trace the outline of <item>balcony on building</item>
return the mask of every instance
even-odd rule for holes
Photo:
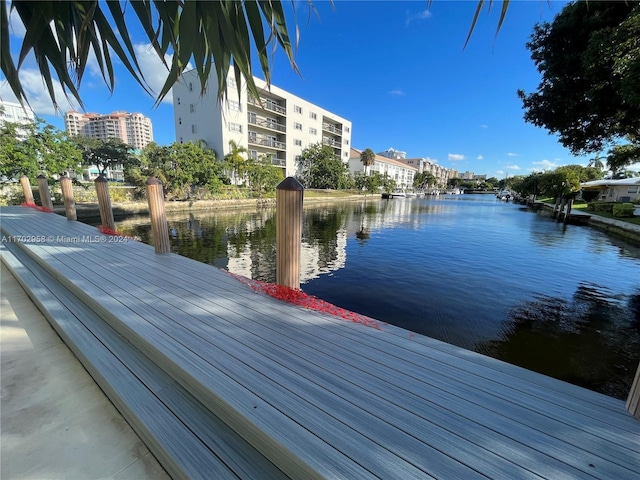
[[[248,123],[257,127],[260,127],[269,130],[280,132],[286,132],[286,128],[285,124],[279,122],[278,119],[258,115],[254,112],[248,112]]]
[[[247,102],[249,106],[253,106],[262,109],[266,110],[285,116],[286,114],[285,99],[277,99],[266,96],[263,96],[259,101],[254,97],[250,95],[248,98]]]
[[[286,150],[286,144],[284,140],[283,135],[276,136],[270,135],[258,134],[258,132],[249,130],[248,133],[248,141],[249,145],[257,145],[282,151]]]

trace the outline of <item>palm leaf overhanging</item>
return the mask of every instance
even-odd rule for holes
[[[114,60],[119,60],[134,78],[148,93],[152,94],[140,67],[127,25],[133,19],[138,22],[159,58],[167,66],[168,74],[164,84],[155,101],[157,107],[193,60],[204,94],[211,69],[215,71],[218,82],[217,98],[223,98],[227,89],[227,74],[232,67],[239,93],[243,77],[246,81],[248,90],[254,97],[261,97],[252,76],[252,52],[254,48],[267,85],[271,81],[270,56],[280,46],[295,72],[300,73],[293,57],[299,37],[298,25],[295,21],[295,43],[290,38],[282,2],[278,0],[146,0],[127,1],[111,0],[58,1],[54,2],[14,0],[0,0],[0,67],[13,93],[21,103],[29,102],[19,77],[19,71],[27,56],[32,52],[54,106],[58,108],[52,74],[53,68],[66,98],[72,97],[82,106],[79,90],[83,76],[93,53],[104,80],[112,93],[115,87]],[[12,57],[9,30],[9,15],[13,10],[21,18],[26,30],[17,62]],[[482,8],[487,5],[489,10],[496,0],[477,0],[477,6],[465,44],[469,42]],[[511,0],[503,0],[496,35],[503,23]],[[306,0],[311,12],[316,10],[311,0]],[[168,65],[165,55],[173,55]],[[292,9],[295,17],[295,2],[291,0]],[[132,12],[125,21],[128,7]],[[433,0],[427,0],[427,8],[431,6]]]
[[[206,90],[208,77],[213,68],[218,80],[218,97],[222,98],[226,92],[228,71],[232,68],[239,90],[242,76],[246,81],[248,90],[258,98],[259,93],[252,76],[252,52],[254,48],[266,82],[270,84],[270,67],[269,56],[277,47],[281,47],[295,71],[294,48],[289,35],[282,3],[278,1],[247,1],[145,0],[130,2],[88,0],[84,1],[45,2],[0,0],[0,51],[2,72],[16,97],[22,102],[28,100],[18,75],[19,70],[27,56],[32,53],[55,107],[58,108],[52,78],[54,71],[67,98],[72,97],[82,106],[79,90],[92,51],[107,86],[112,92],[115,85],[114,60],[119,60],[133,77],[147,92],[151,93],[139,64],[127,25],[133,18],[138,21],[152,47],[168,69],[166,81],[155,99],[158,105],[192,61],[200,80],[202,93]],[[17,61],[11,56],[9,28],[9,14],[12,9],[24,23],[26,31]],[[169,64],[165,60],[165,55],[173,55]],[[125,18],[127,7],[134,13]]]

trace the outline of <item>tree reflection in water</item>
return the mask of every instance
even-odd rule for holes
[[[638,365],[638,353],[640,349],[640,291],[630,296],[618,296],[595,284],[581,283],[570,300],[542,296],[518,306],[512,310],[502,338],[479,344],[476,349],[481,353],[617,398],[626,399]]]

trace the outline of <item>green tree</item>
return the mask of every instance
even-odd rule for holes
[[[303,150],[301,156],[299,170],[302,181],[308,188],[331,189],[343,189],[350,188],[355,185],[352,178],[349,173],[348,168],[335,154],[331,147],[317,143]]]
[[[518,94],[523,103],[526,121],[559,135],[559,141],[575,155],[601,151],[603,147],[625,137],[633,143],[637,143],[640,130],[640,44],[640,4],[636,2],[611,2],[581,1],[568,4],[550,25],[546,22],[535,26],[528,48],[542,79],[536,92],[528,94],[519,89]]]
[[[244,182],[247,171],[247,160],[244,155],[247,151],[246,147],[239,146],[235,141],[231,140],[229,143],[230,151],[224,156],[224,166],[233,182],[235,184]]]
[[[111,138],[104,140],[77,136],[72,139],[82,153],[82,164],[87,167],[93,165],[97,166],[100,174],[105,176],[107,169],[119,168],[119,166],[126,167],[135,166],[139,161],[137,157],[132,154],[132,147],[126,144],[119,138]]]
[[[599,152],[597,152],[594,158],[590,159],[588,165],[590,167],[591,167],[595,168],[599,170],[603,170],[604,168],[604,163],[603,163]]]
[[[637,162],[640,162],[640,143],[636,144],[615,145],[609,152],[606,160],[607,166],[611,171],[614,178],[625,167]]]
[[[30,178],[31,182],[35,182],[37,176],[42,174],[51,179],[55,175],[61,175],[75,170],[81,165],[81,154],[73,142],[69,140],[66,134],[39,118],[34,122],[23,124],[4,122],[0,127],[0,175],[12,180],[24,174]]]
[[[437,180],[435,176],[429,172],[422,172],[415,175],[413,183],[413,187],[419,189],[423,189],[427,188],[427,189],[436,184]]]
[[[369,167],[373,166],[375,162],[375,153],[370,148],[366,148],[365,150],[361,152],[360,159],[364,167],[365,174],[368,174],[369,170]]]
[[[200,187],[212,193],[220,191],[224,182],[221,163],[216,160],[215,154],[212,150],[204,149],[195,143],[182,143],[176,142],[168,146],[159,146],[153,143],[149,144],[142,152],[140,166],[126,169],[126,179],[134,185],[143,186],[149,176],[155,176],[163,183],[164,191],[168,199],[175,200],[184,200],[190,198]]]
[[[258,198],[261,198],[263,192],[270,192],[274,191],[276,187],[284,178],[284,174],[282,169],[272,165],[270,156],[262,156],[257,159],[250,159],[247,163],[247,176],[250,188],[257,194]]]

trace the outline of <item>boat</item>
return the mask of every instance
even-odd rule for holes
[[[497,198],[501,200],[508,201],[514,198],[514,194],[511,190],[507,189],[501,189],[496,195]]]
[[[389,194],[390,198],[405,198],[408,196],[407,195],[403,190],[397,189],[396,189]]]

